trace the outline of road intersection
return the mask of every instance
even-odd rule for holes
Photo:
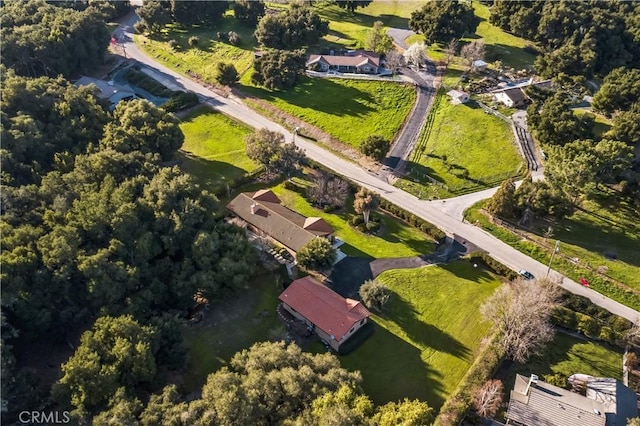
[[[486,252],[497,260],[515,270],[525,269],[531,272],[537,277],[545,277],[547,270],[547,266],[525,255],[481,229],[460,220],[456,211],[437,208],[434,202],[421,200],[410,194],[389,184],[377,174],[363,169],[359,166],[340,157],[299,136],[295,138],[296,145],[303,149],[308,157],[344,177],[376,193],[381,197],[433,224],[459,241],[468,241]],[[264,128],[283,133],[288,141],[293,141],[294,136],[291,131],[251,110],[238,99],[220,96],[209,89],[165,67],[143,53],[133,41],[133,25],[138,18],[135,14],[115,31],[125,48],[129,58],[139,61],[162,75],[181,88],[197,93],[203,102],[219,111],[256,129]],[[640,320],[640,313],[563,276],[558,272],[551,270],[550,277],[557,280],[560,286],[571,292],[588,298],[594,303],[615,314],[634,322]],[[447,201],[440,202],[443,206]]]

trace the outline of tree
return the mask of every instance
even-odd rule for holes
[[[97,426],[106,426],[125,425],[132,426],[139,425],[138,418],[143,407],[141,402],[136,398],[127,397],[125,388],[121,387],[116,392],[109,400],[108,409],[103,411],[93,418],[92,425]]]
[[[271,90],[276,89],[280,90],[294,87],[298,81],[299,76],[303,74],[306,66],[306,57],[303,50],[290,51],[276,50],[272,50],[264,53],[261,57],[254,60],[254,70],[251,79],[252,83],[263,86]]]
[[[484,41],[480,40],[478,41],[473,41],[464,45],[460,51],[460,55],[465,61],[468,65],[470,70],[473,70],[473,65],[476,60],[483,59],[485,54],[485,46]]]
[[[111,148],[119,152],[128,153],[136,150],[145,153],[158,153],[164,161],[171,160],[184,141],[184,136],[178,125],[178,120],[172,115],[161,109],[156,107],[148,101],[143,99],[119,103],[113,113],[113,120],[104,127],[104,136],[100,142],[101,148]]]
[[[394,75],[404,66],[404,58],[402,54],[396,50],[391,50],[386,53],[385,64],[386,67],[391,70]]]
[[[556,92],[552,97],[548,98],[541,107],[538,103],[533,103],[528,109],[528,123],[537,139],[543,144],[556,145],[563,145],[578,139],[585,139],[593,137],[593,125],[594,121],[593,117],[586,115],[579,117],[569,108],[570,102],[564,92]]]
[[[191,0],[187,1],[177,0],[170,0],[171,12],[175,22],[185,25],[198,25],[211,26],[216,22],[220,21],[229,6],[229,2],[225,1]]]
[[[483,384],[480,388],[476,390],[473,401],[473,407],[480,416],[491,418],[496,414],[502,404],[503,394],[503,383],[499,380],[489,380]]]
[[[341,367],[338,359],[330,353],[316,354],[304,352],[295,344],[287,345],[283,342],[273,343],[266,342],[254,344],[250,349],[235,354],[230,363],[208,377],[207,382],[202,390],[202,399],[192,402],[189,406],[189,412],[194,414],[194,418],[190,419],[189,424],[282,424],[285,420],[297,417],[312,401],[328,392],[337,391],[343,384],[353,389],[361,380],[361,374],[349,372]]]
[[[524,180],[523,183],[516,189],[515,196],[517,203],[517,213],[521,214],[526,211],[531,211],[536,217],[543,217],[547,215],[551,215],[559,219],[561,219],[571,214],[575,208],[564,192],[560,188],[552,187],[547,181],[539,181],[533,182],[530,176]]]
[[[553,283],[544,280],[526,281],[518,280],[510,284],[506,284],[499,288],[481,307],[481,312],[484,318],[492,322],[500,335],[499,343],[506,356],[517,362],[524,362],[533,354],[538,353],[553,337],[553,327],[550,321],[552,311],[557,306],[558,290]]]
[[[459,42],[457,39],[453,39],[448,42],[443,50],[446,55],[446,65],[448,66],[450,63],[452,58],[457,55],[458,50]]]
[[[372,28],[369,32],[365,41],[365,47],[369,50],[373,51],[381,55],[392,49],[393,45],[393,39],[387,35],[384,29],[384,23],[381,21],[376,21]]]
[[[261,129],[245,137],[247,156],[265,167],[268,172],[289,175],[295,171],[302,162],[304,155],[300,149],[293,144],[286,144],[283,134],[265,129]]]
[[[393,426],[397,425],[410,426],[417,426],[431,424],[433,420],[433,410],[426,402],[418,400],[410,400],[407,398],[400,402],[390,402],[378,408],[376,413],[373,418],[374,424],[381,426]]]
[[[500,217],[506,219],[511,219],[515,217],[516,207],[516,203],[515,194],[516,188],[513,180],[510,178],[504,181],[500,187],[490,200],[487,206],[487,211],[494,216]]]
[[[391,145],[390,141],[379,135],[371,135],[364,140],[360,145],[360,151],[364,154],[378,161],[382,161],[385,157]]]
[[[107,317],[98,318],[91,330],[83,333],[80,345],[72,357],[62,365],[63,376],[60,380],[58,394],[68,392],[71,402],[81,413],[88,409],[112,398],[116,393],[119,387],[123,386],[127,389],[133,389],[138,383],[151,381],[157,372],[152,347],[153,332],[151,328],[139,325],[131,316]]]
[[[620,112],[614,116],[613,125],[609,132],[605,136],[605,138],[624,142],[628,144],[635,145],[640,144],[640,101],[633,104],[629,110]]]
[[[446,43],[454,39],[462,38],[465,34],[474,32],[478,24],[471,6],[465,3],[450,0],[446,1],[428,2],[420,9],[412,12],[409,24],[409,28],[414,31],[423,34],[428,44],[436,43]]]
[[[420,42],[415,42],[406,49],[403,54],[405,61],[408,65],[412,65],[419,69],[423,65],[426,59],[426,48],[424,43]]]
[[[359,289],[359,294],[363,302],[367,307],[381,312],[388,301],[389,301],[391,294],[390,289],[374,280],[366,280]]]
[[[361,188],[355,195],[354,204],[354,209],[357,214],[362,214],[366,225],[368,224],[370,215],[371,212],[375,210],[378,206],[378,201],[373,194],[365,188]]]
[[[173,425],[188,424],[194,424],[194,421],[190,421],[189,416],[188,407],[179,394],[175,385],[169,385],[164,388],[161,394],[155,394],[151,395],[150,399],[140,416],[140,423],[144,426],[155,426],[161,424]]]
[[[301,416],[297,418],[294,424],[301,426],[313,425],[322,426],[336,425],[357,426],[369,424],[369,420],[372,416],[374,412],[374,407],[372,402],[367,396],[359,394],[354,388],[347,385],[342,385],[339,389],[333,392],[328,392],[317,398],[312,402],[311,406],[306,409]]]
[[[265,6],[263,2],[258,0],[236,0],[233,5],[234,15],[238,20],[246,23],[252,26],[256,26],[259,21],[265,14]]]
[[[328,33],[328,21],[323,21],[316,12],[306,5],[301,3],[292,3],[289,10],[276,14],[268,14],[261,18],[255,31],[254,35],[259,43],[266,47],[277,49],[284,49],[288,50],[303,46],[317,43],[320,38]]]
[[[347,10],[353,13],[358,7],[363,8],[369,5],[373,0],[335,0],[335,2],[339,7]]]
[[[219,62],[216,67],[216,73],[215,78],[217,82],[223,85],[230,86],[238,82],[239,75],[234,65],[232,64],[228,64],[223,62]]]
[[[136,29],[140,28],[140,29],[145,30],[151,33],[159,33],[162,28],[163,28],[172,21],[171,11],[171,7],[168,1],[148,0],[143,2],[142,6],[138,8],[137,13],[141,20],[136,26]]]
[[[299,265],[307,269],[320,271],[328,269],[332,266],[335,261],[337,256],[336,251],[328,240],[320,237],[314,238],[298,251],[296,259]]]
[[[610,114],[616,111],[624,111],[631,110],[632,105],[640,100],[640,69],[635,69],[617,68],[606,76],[603,83],[598,92],[594,95],[592,105],[595,110],[601,111]]]

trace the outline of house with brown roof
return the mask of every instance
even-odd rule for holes
[[[348,73],[377,74],[381,71],[381,60],[379,55],[368,51],[360,50],[358,51],[350,51],[340,55],[331,54],[327,55],[311,55],[306,63],[306,68],[314,71],[325,72],[332,71]]]
[[[325,342],[336,351],[361,328],[366,324],[371,314],[361,302],[348,298],[344,298],[332,290],[318,282],[313,278],[308,276],[292,282],[282,293],[279,298],[285,310],[308,326]]]
[[[332,242],[335,248],[342,242],[333,237],[333,228],[323,219],[319,217],[306,217],[282,205],[280,200],[271,190],[263,189],[258,191],[241,193],[225,206],[236,215],[249,224],[253,230],[267,235],[284,246],[294,255],[303,247],[315,238],[325,238]],[[346,256],[338,250],[338,260],[342,260]]]
[[[510,400],[507,413],[507,424],[525,426],[621,426],[626,425],[626,419],[638,416],[637,399],[635,393],[615,379],[591,378],[586,381],[586,395],[574,392],[543,382],[534,374],[529,378],[517,374],[514,388],[510,393]]]

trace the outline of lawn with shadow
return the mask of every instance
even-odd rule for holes
[[[416,97],[415,89],[412,85],[391,82],[373,81],[358,81],[350,80],[301,77],[299,83],[292,89],[280,91],[272,91],[246,83],[242,88],[245,92],[267,101],[276,107],[310,124],[318,127],[338,139],[357,148],[362,141],[372,134],[380,135],[391,140],[399,130],[410,111]]]
[[[390,288],[393,294],[383,313],[374,315],[373,319],[377,326],[376,334],[351,354],[341,359],[344,366],[362,371],[364,379],[364,389],[378,404],[407,397],[424,399],[437,410],[456,387],[469,368],[482,339],[489,334],[490,324],[480,319],[479,307],[500,284],[498,278],[481,268],[475,268],[469,262],[459,261],[445,266],[428,266],[416,269],[387,271],[378,276],[378,281]]]
[[[196,177],[205,188],[211,191],[222,185],[233,185],[233,181],[257,169],[258,165],[248,158],[245,152],[244,136],[251,131],[248,127],[206,107],[195,110],[179,124],[185,136],[185,140],[180,152],[180,164],[182,169]]]

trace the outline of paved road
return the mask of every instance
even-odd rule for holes
[[[387,29],[387,34],[391,37],[396,45],[403,49],[407,49],[408,46],[405,41],[408,37],[417,34],[413,31],[408,29],[392,28]]]
[[[313,143],[298,137],[295,143],[306,151],[306,155],[312,159],[362,186],[366,187],[396,205],[437,226],[449,234],[471,242],[488,253],[497,260],[516,270],[523,268],[528,270],[538,277],[545,276],[546,266],[514,249],[486,232],[469,224],[464,223],[442,212],[425,202],[379,179],[377,175],[366,171],[355,164],[341,158]],[[287,140],[294,140],[290,131],[258,114],[234,99],[222,98],[203,86],[187,79],[163,66],[141,52],[133,42],[133,29],[134,17],[116,31],[121,35],[129,56],[136,59],[172,79],[180,86],[197,93],[211,106],[255,128],[266,128],[284,133]],[[567,278],[560,285],[569,291],[589,298],[596,304],[616,314],[633,321],[640,319],[640,313],[619,303],[605,297]],[[561,277],[558,273],[552,270],[552,277]]]

